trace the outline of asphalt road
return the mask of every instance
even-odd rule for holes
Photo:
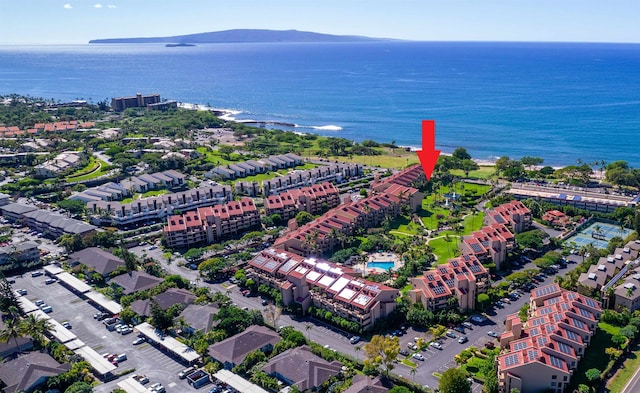
[[[640,392],[640,368],[638,369],[637,369],[632,377],[627,384],[620,393],[635,393]]]

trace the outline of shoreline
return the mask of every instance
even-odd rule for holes
[[[190,110],[201,110],[212,111],[222,120],[244,124],[253,125],[257,125],[261,127],[268,125],[282,126],[284,127],[328,131],[341,131],[342,127],[333,125],[319,126],[305,126],[287,122],[280,121],[245,119],[237,119],[235,116],[244,112],[239,110],[212,107],[202,104],[195,104],[183,102],[178,102],[178,107]],[[472,160],[480,166],[495,166],[497,159],[481,159],[472,157]],[[412,152],[416,152],[422,150],[417,146],[398,145],[398,148],[407,149]],[[561,169],[570,165],[549,165],[555,170]],[[292,132],[302,135],[314,132],[297,131],[291,130],[282,130]],[[603,177],[594,169],[592,177],[599,179]],[[448,156],[452,156],[452,152],[446,152],[442,151],[440,155]],[[532,166],[532,169],[539,170],[547,165]]]

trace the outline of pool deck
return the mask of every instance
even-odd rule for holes
[[[387,272],[387,270],[382,268],[376,267],[369,267],[367,262],[392,262],[395,264],[391,271],[395,271],[404,266],[404,262],[401,260],[400,256],[394,253],[388,252],[381,253],[377,252],[378,253],[369,254],[366,262],[355,265],[356,270],[362,271],[366,274],[377,274]]]

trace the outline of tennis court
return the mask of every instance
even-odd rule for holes
[[[608,243],[613,237],[618,236],[624,238],[630,234],[632,230],[626,228],[622,228],[618,225],[601,222],[594,222],[565,241],[565,245],[569,245],[573,242],[575,243],[577,248],[590,244],[599,249],[603,249],[607,247]]]

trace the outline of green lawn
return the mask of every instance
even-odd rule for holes
[[[109,171],[109,165],[105,162],[94,157],[91,157],[89,164],[86,167],[79,170],[74,173],[66,178],[66,182],[76,182],[90,180],[98,177],[103,175]]]
[[[608,390],[611,392],[621,392],[635,372],[640,366],[640,344],[636,344],[633,350],[627,357],[622,366],[616,374],[610,380],[607,385]]]
[[[480,358],[476,356],[472,356],[467,362],[467,363],[461,366],[461,369],[466,371],[473,376],[484,380],[485,376],[480,370],[484,364],[489,361]]]
[[[443,264],[449,259],[456,257],[456,252],[458,249],[458,239],[454,236],[450,236],[448,242],[445,237],[440,238],[431,240],[428,244],[431,249],[433,253],[437,258],[437,264]]]
[[[123,203],[129,203],[135,200],[151,197],[165,194],[169,193],[169,191],[164,189],[160,190],[154,190],[146,192],[142,194],[138,194],[138,193],[134,194],[133,197],[124,199],[120,202]]]
[[[478,170],[469,172],[469,178],[474,179],[488,179],[492,177],[495,173],[495,166],[480,166]],[[461,170],[452,170],[451,173],[456,176],[464,177],[464,172]]]
[[[602,371],[606,368],[609,361],[609,355],[605,354],[605,349],[609,347],[616,347],[611,340],[613,333],[620,329],[606,323],[600,322],[596,333],[592,338],[591,342],[586,351],[584,357],[579,363],[577,368],[574,372],[571,382],[571,391],[581,384],[591,385],[585,376],[585,372],[590,369],[595,368]]]

